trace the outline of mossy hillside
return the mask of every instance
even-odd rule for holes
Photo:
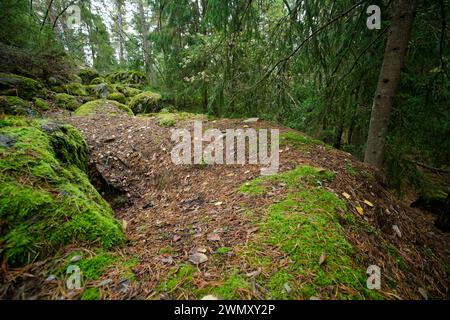
[[[260,229],[246,247],[238,251],[239,258],[244,259],[249,270],[261,270],[260,274],[256,276],[255,281],[262,288],[267,289],[259,292],[261,298],[289,299],[308,299],[312,297],[347,299],[383,299],[382,295],[366,288],[367,275],[365,273],[366,266],[360,261],[352,246],[346,239],[339,220],[342,216],[348,222],[354,221],[354,216],[346,211],[346,204],[334,194],[326,189],[323,184],[334,179],[334,173],[322,169],[309,166],[299,166],[293,170],[270,176],[258,178],[241,186],[237,191],[252,197],[263,196],[275,184],[283,184],[287,190],[287,195],[275,201],[265,209],[265,217],[249,216]],[[251,292],[253,287],[252,280],[240,270],[233,268],[225,272],[219,286],[208,286],[200,289],[195,285],[198,274],[196,268],[191,265],[183,265],[179,268],[174,268],[158,285],[157,290],[174,296],[187,294],[199,298],[207,294],[211,294],[224,299],[233,299],[248,298],[247,292]],[[216,254],[210,257],[210,261],[227,259],[230,248],[224,247],[218,249]]]
[[[55,252],[59,247],[71,243],[96,244],[107,248],[122,243],[124,239],[120,226],[112,215],[112,210],[90,183],[86,173],[87,147],[81,136],[67,127],[48,129],[49,123],[44,121],[29,120],[13,117],[6,117],[0,121],[0,135],[10,137],[15,142],[8,146],[0,145],[0,218],[3,222],[3,226],[0,241],[4,243],[2,250],[2,254],[9,264],[15,266],[26,264]],[[78,159],[70,157],[73,153],[78,154]],[[65,146],[66,150],[54,150]]]
[[[67,93],[74,96],[85,96],[89,95],[88,91],[85,85],[80,84],[82,83],[73,82],[65,85],[64,84],[64,88],[66,92]]]
[[[146,91],[135,96],[130,100],[129,106],[135,114],[142,113],[158,112],[161,108],[160,102],[161,100],[161,95],[150,91]]]
[[[176,121],[193,120],[191,119],[206,120],[207,116],[202,114],[198,114],[186,112],[171,112],[163,108],[160,112],[156,113],[150,113],[143,115],[146,116],[156,117],[157,121],[160,126],[169,127],[175,126],[174,125],[178,122]]]
[[[70,111],[75,111],[78,107],[80,104],[74,96],[67,94],[63,93],[59,93],[54,96],[55,103],[56,102],[59,107]]]
[[[87,116],[97,114],[108,114],[113,115],[124,114],[133,115],[132,110],[127,106],[116,101],[103,99],[99,99],[92,101],[88,102],[80,106],[75,112],[75,116]]]
[[[40,113],[36,110],[32,108],[30,103],[16,96],[0,96],[0,113],[12,115],[28,116],[33,117],[40,117]]]
[[[118,92],[120,92],[126,96],[128,98],[130,98],[142,93],[142,90],[124,85],[118,84],[116,84],[115,87],[116,88]]]
[[[18,96],[26,100],[30,100],[34,97],[45,97],[45,92],[42,85],[37,81],[30,78],[8,73],[0,73],[0,95],[13,96]]]
[[[282,201],[270,205],[267,209],[267,215],[261,222],[255,222],[261,229],[243,255],[254,269],[261,268],[266,276],[257,276],[257,282],[270,291],[272,297],[278,299],[286,299],[309,298],[313,296],[328,298],[336,297],[342,299],[383,298],[377,292],[366,289],[366,281],[365,266],[360,264],[359,260],[351,244],[346,240],[343,230],[338,221],[339,215],[347,216],[345,203],[334,194],[322,187],[322,181],[333,179],[333,174],[325,170],[308,166],[300,166],[293,170],[278,175],[260,178],[242,186],[238,191],[254,196],[265,194],[268,182],[281,182],[285,184],[289,191],[286,197]],[[291,263],[280,267],[267,257],[266,252],[275,252],[287,257]],[[288,293],[284,287],[286,282],[293,292]],[[322,256],[326,258],[322,265],[319,262]]]

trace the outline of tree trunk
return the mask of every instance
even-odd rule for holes
[[[151,55],[151,51],[149,39],[149,26],[147,22],[147,18],[145,14],[143,0],[139,0],[138,3],[139,14],[141,22],[141,30],[142,40],[144,55],[144,62],[146,71],[149,77],[150,83],[152,86],[156,86],[156,75],[155,68],[153,64],[153,60]]]
[[[122,67],[124,66],[125,62],[124,51],[125,41],[123,35],[124,31],[122,30],[124,29],[123,22],[123,4],[122,0],[117,0],[116,4],[117,6],[117,23],[119,46],[119,60]]]
[[[384,152],[385,138],[387,134],[394,95],[400,79],[400,73],[403,66],[407,47],[410,37],[414,16],[414,12],[417,4],[417,0],[396,0],[393,5],[394,7],[394,13],[392,22],[389,32],[382,65],[378,81],[376,92],[374,97],[364,161],[381,169],[384,159]]]

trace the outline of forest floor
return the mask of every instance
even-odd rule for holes
[[[80,298],[133,299],[199,299],[208,294],[221,298],[261,299],[265,298],[318,299],[354,298],[399,299],[449,298],[450,235],[441,232],[433,224],[434,216],[397,200],[379,180],[373,170],[347,153],[337,150],[311,139],[286,138],[280,148],[280,179],[255,180],[260,176],[260,166],[253,165],[174,165],[169,157],[174,143],[170,139],[171,128],[159,125],[156,117],[95,115],[88,117],[74,117],[65,111],[46,115],[72,124],[82,132],[90,148],[90,170],[93,183],[112,206],[126,234],[127,243],[111,252],[90,251],[73,245],[66,247],[50,260],[38,262],[21,269],[8,270],[9,284],[14,288],[12,297],[65,299]],[[238,119],[203,120],[204,128],[279,128],[282,134],[294,131],[263,121],[246,123]],[[86,272],[82,290],[66,290],[64,284],[63,267],[78,260],[83,261]],[[310,229],[303,217],[321,217],[322,209],[314,201],[327,198],[331,194],[333,198],[332,219],[324,216],[324,224]],[[370,264],[381,267],[381,290],[365,289],[366,269]],[[313,181],[305,179],[304,190],[289,181],[289,173],[301,168],[317,168],[312,175]],[[289,220],[276,220],[278,205],[282,206]],[[179,120],[174,127],[193,128],[192,120]],[[321,175],[324,171],[333,173],[333,180]],[[326,193],[308,194],[319,189]],[[349,260],[338,257],[345,254]],[[291,200],[288,194],[296,194]]]

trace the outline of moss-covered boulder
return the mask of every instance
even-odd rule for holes
[[[85,69],[81,69],[78,74],[82,81],[82,84],[87,85],[89,85],[93,79],[99,77],[99,73],[95,70],[93,69],[87,68]]]
[[[125,114],[133,115],[132,110],[127,106],[116,101],[103,99],[91,101],[82,105],[75,111],[75,115],[80,116],[87,116],[97,114],[108,114],[112,115]]]
[[[16,96],[0,96],[0,114],[17,115],[35,117],[40,117],[40,113],[36,110],[31,107],[30,103]]]
[[[119,92],[109,93],[108,98],[109,100],[113,100],[121,103],[124,104],[126,103],[126,98],[124,94]]]
[[[90,183],[87,175],[88,147],[79,132],[69,125],[45,121],[7,116],[0,121],[0,138],[5,143],[0,143],[0,221],[2,222],[0,230],[1,255],[11,266],[19,266],[47,256],[55,252],[59,247],[72,243],[87,245],[93,243],[107,248],[122,243],[124,239],[120,225],[113,217],[111,208]]]
[[[79,106],[80,104],[74,96],[68,94],[62,93],[58,93],[60,94],[56,94],[54,98],[57,105],[61,108],[72,111],[76,110]]]
[[[147,76],[143,73],[139,71],[132,70],[128,70],[126,71],[121,71],[117,72],[107,75],[106,80],[110,82],[111,83],[117,84],[118,83],[122,84],[137,85],[143,85],[147,83]]]
[[[47,101],[43,99],[35,97],[33,100],[35,108],[40,110],[45,111],[49,109],[50,107]]]
[[[130,100],[129,106],[135,114],[140,113],[145,113],[158,112],[161,108],[161,95],[150,91],[146,91],[135,96]]]
[[[13,74],[4,73],[0,73],[0,95],[11,96],[18,96],[24,99],[29,100],[35,97],[44,97],[45,93],[41,84],[33,79]]]
[[[131,87],[122,85],[117,85],[115,86],[117,90],[117,91],[122,93],[123,94],[128,98],[133,97],[143,92],[140,90],[136,88]]]
[[[88,92],[85,86],[80,83],[74,82],[64,85],[64,88],[67,93],[71,95],[78,96],[87,96],[88,94]]]

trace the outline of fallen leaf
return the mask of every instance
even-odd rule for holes
[[[198,265],[207,261],[208,261],[208,257],[205,254],[197,252],[198,253],[193,254],[189,256],[189,262],[190,260],[193,264]]]
[[[220,201],[218,202],[217,202],[213,205],[217,206],[221,205],[224,203]]]
[[[126,220],[124,219],[122,219],[121,224],[122,229],[123,233],[126,233],[127,228],[128,224]]]
[[[374,203],[369,202],[371,201],[365,200],[364,199],[364,203],[371,207],[375,206],[372,204]]]
[[[289,294],[293,291],[292,290],[289,285],[288,283],[285,283],[283,286],[287,293],[288,294]]]
[[[181,236],[179,235],[174,235],[173,240],[175,242],[180,240],[181,238]]]
[[[402,234],[398,226],[397,225],[393,225],[392,227],[397,236],[400,238],[402,237]]]
[[[216,233],[211,233],[207,235],[207,240],[212,241],[219,241],[221,240],[220,236]]]
[[[325,253],[322,253],[319,259],[319,265],[322,265],[326,262],[327,256]]]
[[[250,234],[255,232],[259,230],[259,227],[255,227],[251,228],[247,230],[247,234]]]
[[[165,264],[171,264],[173,263],[173,259],[172,256],[169,256],[161,258],[161,262]]]
[[[361,215],[363,215],[364,211],[363,208],[358,206],[359,207],[356,207],[357,212]]]
[[[348,193],[344,192],[342,194],[346,199],[350,199],[350,195]]]

